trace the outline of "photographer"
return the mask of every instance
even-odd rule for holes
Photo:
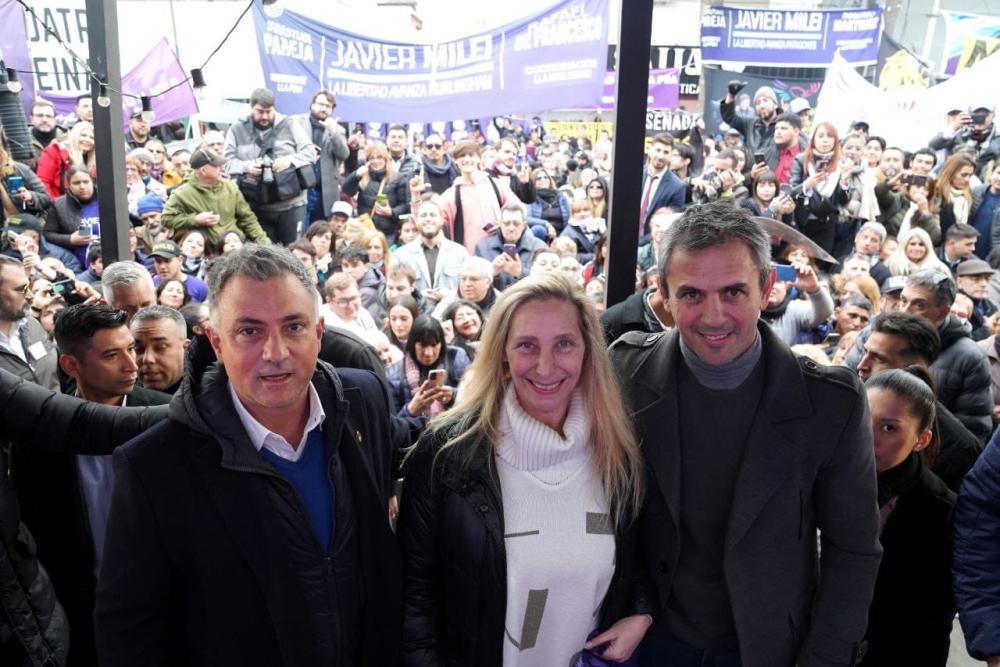
[[[887,183],[882,194],[882,200],[889,204],[888,209],[892,213],[882,219],[888,235],[898,238],[909,228],[918,227],[927,232],[932,242],[936,245],[941,242],[941,227],[937,201],[935,194],[935,181],[933,177],[905,171],[892,177]]]
[[[738,202],[749,197],[749,191],[743,183],[743,176],[736,169],[737,156],[732,149],[725,149],[709,159],[707,166],[700,177],[692,178],[689,184],[691,201],[696,204],[702,204],[719,199],[728,199]]]
[[[972,109],[967,113],[960,113],[949,116],[946,129],[934,136],[929,143],[930,148],[937,150],[945,149],[950,156],[960,149],[968,147],[974,149],[977,155],[976,172],[984,182],[988,176],[984,171],[990,162],[1000,157],[1000,137],[997,133],[994,123],[994,109],[992,105],[981,105]]]
[[[305,217],[307,189],[316,183],[313,164],[318,158],[317,148],[312,144],[310,135],[297,123],[290,122],[275,111],[275,93],[266,89],[255,89],[250,96],[251,117],[229,127],[225,143],[226,172],[238,183],[243,194],[267,235],[274,242],[288,245],[297,238],[299,227]]]
[[[720,111],[723,122],[736,129],[743,135],[745,145],[754,152],[765,152],[774,146],[774,131],[776,122],[781,111],[774,90],[767,86],[760,86],[753,95],[753,104],[756,116],[752,118],[743,117],[736,113],[736,98],[748,83],[737,80],[728,82],[727,95],[720,103]]]
[[[53,244],[48,244],[42,236],[42,222],[34,216],[29,214],[21,214],[15,217],[8,217],[4,229],[8,236],[4,247],[3,254],[25,262],[26,268],[33,269],[39,264],[39,260],[50,256],[56,258],[73,274],[84,271],[82,264],[72,252]],[[30,240],[30,249],[22,250],[22,240],[26,245]]]

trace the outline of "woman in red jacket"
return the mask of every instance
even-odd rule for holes
[[[92,177],[96,176],[94,130],[91,122],[79,121],[70,131],[64,141],[54,141],[44,149],[38,159],[37,174],[53,200],[66,192],[65,175],[72,166],[85,166],[91,173]]]

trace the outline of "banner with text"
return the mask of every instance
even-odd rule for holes
[[[793,79],[752,75],[745,73],[738,73],[706,66],[703,73],[705,96],[705,108],[704,119],[707,132],[713,134],[728,128],[722,121],[720,103],[727,95],[728,82],[734,79],[747,82],[747,86],[740,92],[736,99],[736,113],[750,119],[754,118],[756,114],[753,104],[754,95],[759,88],[766,86],[773,90],[781,107],[787,109],[794,98],[802,98],[808,100],[811,107],[815,107],[822,85],[822,81],[809,79]]]
[[[679,89],[679,95],[681,99],[696,100],[700,93],[701,63],[700,46],[678,46],[652,45],[650,49],[650,69],[676,69],[680,70]],[[617,45],[611,43],[608,48],[607,70],[614,72],[617,68]]]
[[[940,12],[944,20],[946,29],[945,36],[944,73],[955,74],[959,69],[959,65],[969,37],[977,37],[1000,38],[1000,16],[971,14],[944,10]]]
[[[710,7],[703,12],[701,30],[701,54],[704,62],[740,65],[746,64],[805,67],[830,65],[838,51],[847,62],[858,65],[871,64],[877,62],[879,41],[883,26],[882,9],[805,11],[793,10],[746,9],[726,7]]]
[[[680,71],[676,69],[658,69],[649,71],[649,79],[647,101],[647,109],[673,109],[677,107],[679,102],[680,80]],[[616,72],[607,72],[604,79],[604,87],[599,107],[603,109],[613,109],[615,105],[615,94]]]
[[[413,44],[379,41],[339,30],[276,6],[255,3],[254,14],[259,50],[267,87],[276,92],[279,110],[293,112],[307,109],[312,94],[323,88],[332,90],[337,98],[337,114],[342,120],[398,122],[428,121],[446,118],[468,118],[564,108],[596,108],[600,102],[608,39],[608,0],[563,0],[550,9],[504,27],[442,44]]]

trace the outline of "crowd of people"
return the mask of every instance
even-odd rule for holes
[[[605,309],[612,138],[553,135],[537,120],[424,136],[390,124],[382,141],[337,121],[335,95],[319,90],[306,110],[278,110],[271,90],[252,91],[247,118],[172,153],[139,113],[128,120],[126,164],[110,166],[95,147],[89,98],[80,98],[74,125],[58,128],[51,103],[38,99],[30,109],[35,160],[14,162],[0,128],[0,417],[6,441],[0,485],[0,664],[20,665],[244,664],[467,665],[637,664],[746,666],[946,664],[956,610],[971,654],[998,666],[1000,515],[1000,337],[1000,142],[991,105],[953,111],[916,152],[887,145],[862,118],[846,129],[812,120],[810,108],[784,112],[770,87],[755,91],[752,117],[735,113],[744,83],[733,81],[719,107],[728,129],[715,139],[698,128],[650,138],[635,219],[626,221],[639,237],[634,295]],[[128,257],[104,264],[95,183],[98,169],[125,168],[130,221]]]

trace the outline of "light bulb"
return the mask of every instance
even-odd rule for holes
[[[7,80],[8,78],[7,85],[9,91],[16,94],[20,92],[24,88],[18,79],[18,71],[14,68],[6,68]]]
[[[190,70],[190,76],[194,94],[199,101],[205,100],[207,96],[206,84],[202,70],[198,68]]]
[[[142,108],[141,117],[146,123],[152,124],[155,119],[155,113],[152,108],[151,98],[148,96],[142,96],[141,99]]]
[[[109,107],[111,103],[111,99],[108,95],[108,88],[106,84],[102,83],[99,86],[99,91],[97,101],[98,106],[105,108]]]

